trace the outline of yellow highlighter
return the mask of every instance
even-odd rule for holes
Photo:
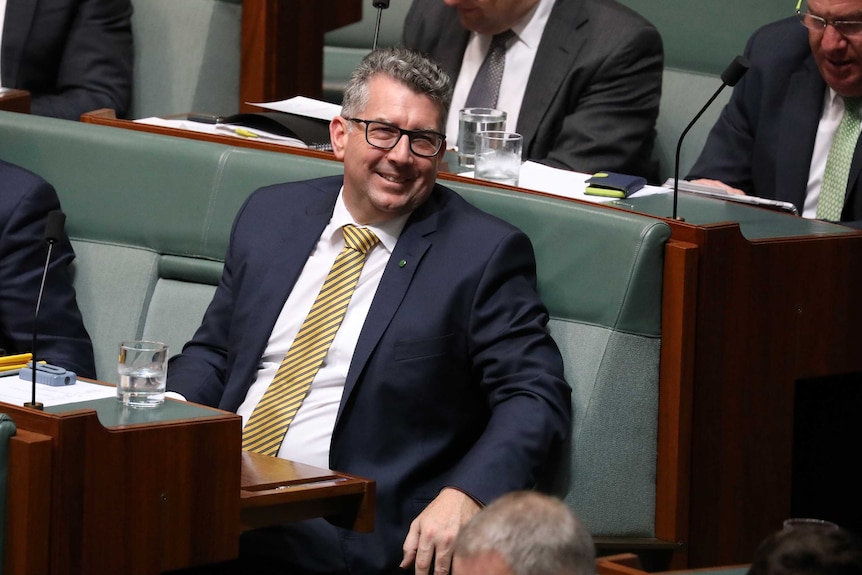
[[[25,364],[32,359],[32,353],[26,353],[4,356],[0,356],[0,369],[4,366],[12,365]]]

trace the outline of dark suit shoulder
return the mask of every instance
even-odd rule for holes
[[[812,59],[807,29],[803,27],[795,17],[791,17],[767,24],[757,29],[751,36],[746,47],[746,53],[753,66],[759,64],[774,66],[797,66],[802,61]]]
[[[39,213],[61,208],[55,189],[44,178],[22,167],[0,160],[0,233],[14,212],[20,207],[25,200],[29,203],[39,207]]]

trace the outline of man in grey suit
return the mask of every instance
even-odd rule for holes
[[[587,173],[605,170],[641,175],[656,182],[657,165],[652,156],[661,91],[663,48],[659,32],[640,15],[612,0],[414,0],[405,21],[403,43],[436,59],[457,83],[446,131],[450,142],[457,138],[457,118],[494,35],[510,29],[516,34],[508,43],[497,107],[508,113],[508,129],[524,135],[524,158],[556,167]]]

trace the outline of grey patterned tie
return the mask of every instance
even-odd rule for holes
[[[496,108],[498,96],[505,65],[505,58],[508,41],[516,34],[511,30],[507,30],[494,36],[487,54],[477,74],[465,103],[465,108],[477,107]]]
[[[862,99],[856,98],[845,98],[845,112],[834,136],[827,159],[823,180],[816,211],[816,218],[831,221],[840,221],[845,199],[847,183],[851,164],[860,132],[860,124],[862,120],[859,109]]]

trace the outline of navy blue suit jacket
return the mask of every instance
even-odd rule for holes
[[[565,437],[570,427],[570,389],[564,380],[561,355],[546,330],[547,312],[536,294],[534,254],[527,236],[512,226],[473,207],[449,189],[437,185],[428,201],[411,215],[389,260],[357,343],[331,441],[330,467],[377,480],[377,522],[374,534],[362,535],[342,531],[327,549],[359,572],[382,573],[397,566],[410,523],[444,486],[454,486],[485,503],[506,492],[531,486],[552,445]],[[236,218],[220,284],[198,332],[169,366],[168,387],[197,402],[235,411],[245,397],[282,306],[330,217],[343,180],[341,176],[259,189],[248,200]]]
[[[710,133],[702,152],[686,179],[712,178],[741,189],[750,195],[792,202],[802,214],[815,140],[826,92],[826,85],[814,61],[808,41],[808,32],[795,17],[775,22],[757,30],[749,40],[745,52],[752,66],[735,87],[730,100]],[[841,221],[856,227],[862,227],[862,155],[858,142],[848,181],[847,194]]]
[[[0,49],[0,70],[4,87],[28,90],[31,94],[31,110],[33,114],[76,120],[84,113],[101,108],[112,108],[120,118],[127,112],[131,96],[133,53],[131,20],[132,8],[130,0],[7,0],[5,22]]]
[[[663,47],[659,32],[639,14],[612,0],[557,0],[548,19],[527,83],[516,129],[524,138],[523,158],[589,174],[603,169],[640,175],[654,181],[658,178],[657,165],[652,156],[655,137],[655,124],[659,109],[663,67]],[[402,40],[405,46],[420,50],[438,61],[455,83],[458,77],[470,34],[460,23],[457,10],[438,0],[414,0],[405,21]],[[457,135],[448,135],[453,142]]]
[[[47,244],[44,239],[47,213],[61,208],[54,188],[37,175],[0,160],[0,346],[8,355],[32,351],[32,334],[36,303],[47,253]],[[95,378],[96,374],[91,341],[82,321],[68,271],[75,254],[65,233],[63,238],[54,245],[39,314],[37,350],[38,358],[73,371],[80,376]]]

